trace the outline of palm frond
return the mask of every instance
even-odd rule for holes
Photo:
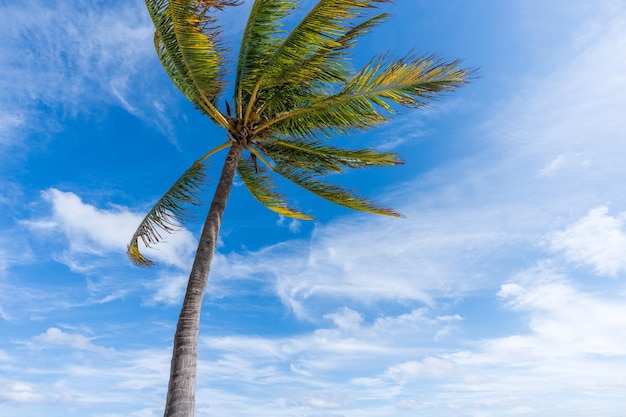
[[[236,82],[238,109],[238,117],[243,117],[242,110],[245,92],[250,93],[263,70],[266,58],[271,54],[278,39],[282,26],[280,22],[289,12],[295,8],[295,2],[291,0],[255,0],[250,13],[242,38],[236,74]]]
[[[282,113],[257,128],[259,132],[269,127],[282,134],[302,136],[311,135],[317,131],[327,134],[336,132],[345,133],[374,126],[387,121],[387,116],[381,112],[394,113],[391,103],[407,107],[422,107],[446,91],[451,91],[468,82],[474,70],[461,68],[459,61],[447,62],[434,55],[421,56],[409,55],[396,61],[390,61],[384,56],[374,60],[350,79],[338,93],[326,96],[321,95],[314,101],[305,106]]]
[[[191,219],[185,206],[189,204],[196,205],[200,203],[197,197],[206,176],[203,163],[196,160],[157,202],[146,215],[133,235],[127,250],[127,254],[133,263],[140,266],[149,266],[155,263],[144,257],[139,250],[138,242],[139,238],[148,247],[163,240],[162,232],[171,233],[176,230],[184,223]]]
[[[401,215],[393,209],[381,206],[368,199],[359,196],[350,191],[338,186],[319,180],[317,173],[308,170],[286,165],[275,164],[274,171],[294,183],[328,201],[358,211],[397,217],[401,217]]]
[[[272,132],[285,136],[304,138],[321,136],[330,137],[335,134],[347,134],[357,130],[364,130],[388,121],[389,117],[381,112],[375,105],[374,101],[377,97],[373,94],[339,94],[331,95],[318,94],[305,97],[311,101],[300,103],[302,107],[291,108],[277,114],[266,122],[256,128],[259,133],[270,127]]]
[[[386,13],[381,13],[370,18],[354,26],[335,40],[342,46],[338,48],[334,48],[329,52],[334,53],[338,52],[344,53],[355,46],[358,38],[365,35],[371,31],[371,29],[380,24],[390,16]]]
[[[326,45],[300,61],[296,66],[286,66],[282,68],[282,72],[275,78],[275,83],[282,85],[289,84],[309,87],[331,85],[337,82],[345,82],[350,75],[350,71],[346,57],[349,50],[355,46],[358,38],[366,34],[374,27],[389,16],[384,13],[375,16],[348,29],[333,39],[328,41]]]
[[[392,0],[320,0],[285,39],[272,55],[265,69],[264,85],[280,84],[281,77],[288,71],[298,72],[303,66],[303,62],[315,55],[321,55],[339,46],[338,39],[345,35],[351,28],[351,20],[360,17],[366,9],[372,9],[381,3],[388,3]],[[325,65],[331,65],[331,59]]]
[[[313,218],[299,211],[287,206],[284,197],[275,191],[275,186],[272,182],[270,177],[267,173],[266,169],[257,166],[250,161],[242,158],[239,162],[237,171],[244,184],[253,196],[263,205],[269,209],[277,213],[288,217],[305,220],[313,220]]]
[[[220,39],[220,29],[213,14],[215,10],[220,10],[227,6],[240,5],[240,0],[145,0],[155,27],[155,47],[163,66],[176,85],[195,106],[210,116],[224,127],[228,127],[227,121],[216,108],[214,104],[223,87],[223,70],[224,66],[223,49]]]
[[[345,168],[362,168],[376,166],[391,166],[398,165],[403,163],[395,153],[386,153],[371,149],[349,150],[328,145],[321,141],[316,140],[282,139],[273,139],[269,140],[259,139],[256,144],[262,151],[279,164],[289,165],[295,167],[308,169],[322,175],[332,172],[337,173],[343,172]]]
[[[374,27],[382,22],[389,15],[382,13],[358,24],[334,40],[333,45],[325,49],[321,49],[297,65],[286,67],[281,75],[277,77],[273,86],[265,87],[262,93],[265,114],[277,114],[314,100],[320,91],[331,90],[336,83],[345,83],[350,76],[350,69],[346,58],[348,50],[354,47],[358,38],[367,33]]]
[[[426,106],[428,101],[436,98],[444,92],[451,91],[468,82],[474,70],[460,67],[460,61],[456,60],[448,62],[436,55],[420,56],[411,54],[396,61],[389,60],[384,56],[374,60],[354,77],[346,86],[342,93],[351,96],[366,96],[373,102],[391,113],[392,108],[385,103],[384,99],[406,107],[418,108]]]

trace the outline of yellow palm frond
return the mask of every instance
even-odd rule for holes
[[[397,217],[401,217],[401,214],[390,208],[379,205],[368,199],[359,196],[353,192],[336,185],[320,180],[317,174],[309,170],[287,165],[275,164],[274,171],[294,183],[316,195],[326,200],[336,204],[353,210],[375,214]]]
[[[295,209],[288,207],[283,196],[275,191],[275,187],[267,173],[266,169],[254,164],[251,160],[240,159],[237,172],[248,190],[259,202],[267,208],[279,214],[289,217],[304,220],[313,220],[313,218]]]

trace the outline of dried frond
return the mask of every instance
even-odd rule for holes
[[[127,254],[132,263],[138,266],[144,267],[148,267],[152,266],[156,264],[155,262],[145,257],[140,251],[138,245],[138,240],[134,239],[127,247]]]

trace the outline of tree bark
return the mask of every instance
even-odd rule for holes
[[[210,267],[215,250],[222,218],[231,189],[237,166],[243,151],[243,145],[234,142],[227,155],[217,187],[201,235],[191,271],[184,300],[175,333],[170,374],[164,417],[193,417],[195,409],[195,391],[197,368],[197,360],[199,325],[203,295],[207,284]]]

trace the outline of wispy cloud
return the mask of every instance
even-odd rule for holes
[[[506,301],[507,308],[530,313],[529,325],[532,332],[528,337],[517,338],[519,342],[523,340],[536,345],[525,354],[540,359],[547,350],[552,357],[581,357],[588,354],[594,354],[606,357],[623,357],[626,353],[623,342],[626,333],[623,329],[626,321],[625,308],[620,300],[611,296],[605,292],[600,296],[579,290],[574,283],[544,265],[540,265],[516,276],[513,282],[502,285],[499,295]]]
[[[17,381],[4,381],[0,379],[0,385],[2,388],[0,395],[2,402],[8,402],[12,404],[27,403],[41,403],[49,398],[42,392],[38,391],[36,387],[28,383]]]
[[[152,302],[179,305],[182,301],[188,280],[188,276],[184,274],[177,274],[173,275],[170,273],[161,273],[161,276],[153,283],[149,286],[154,289],[154,294],[150,302]]]
[[[577,263],[587,264],[593,267],[596,273],[602,275],[617,276],[621,273],[626,271],[626,261],[624,257],[626,250],[626,234],[624,230],[624,220],[626,213],[622,213],[617,217],[609,216],[607,206],[600,206],[589,211],[586,216],[565,230],[555,233],[552,237],[550,242],[553,249],[563,252],[568,260]]]
[[[527,327],[520,333],[513,332],[504,337],[470,340],[456,336],[442,344],[437,341],[436,334],[451,321],[456,322],[463,333],[463,323],[459,315],[437,316],[434,310],[422,309],[404,315],[380,317],[372,321],[365,320],[358,311],[344,308],[326,316],[331,324],[306,334],[287,338],[235,337],[203,337],[205,355],[214,359],[202,366],[213,376],[214,387],[237,379],[238,389],[228,388],[231,393],[257,391],[270,384],[283,397],[277,402],[288,408],[296,407],[313,412],[317,409],[330,409],[345,415],[363,412],[366,403],[373,407],[370,412],[385,414],[406,410],[427,409],[441,413],[456,410],[472,413],[481,410],[489,415],[510,414],[527,407],[545,415],[552,410],[565,410],[574,413],[582,407],[599,407],[606,401],[617,401],[626,389],[620,370],[624,365],[624,308],[618,297],[610,300],[602,296],[588,294],[578,289],[572,281],[541,263],[514,276],[502,286],[498,294],[502,301],[502,309],[517,312]],[[546,403],[546,392],[554,399]],[[268,410],[254,408],[262,414]]]
[[[160,123],[166,131],[168,122],[163,107],[173,89],[146,96],[145,92],[155,90],[150,88],[137,89],[138,85],[149,86],[151,80],[161,75],[152,44],[152,24],[142,1],[109,2],[105,8],[96,8],[88,1],[44,3],[30,0],[4,5],[0,23],[0,87],[3,92],[0,99],[0,144],[24,145],[24,138],[35,130],[40,135],[63,128],[52,115],[94,115],[106,105],[118,105],[136,116]]]
[[[38,357],[43,355],[42,351],[29,349],[21,351],[19,356],[12,359],[22,361],[20,366],[16,366],[0,380],[0,405],[8,416],[47,414],[56,417],[67,415],[69,409],[77,415],[109,416],[113,415],[136,416],[150,416],[162,407],[161,400],[163,386],[167,381],[168,350],[129,350],[120,352],[93,344],[92,338],[51,328],[29,341],[31,345],[55,349],[55,360],[39,363]],[[36,374],[41,383],[24,382],[31,380]],[[22,366],[27,362],[31,366]]]
[[[10,267],[19,264],[26,264],[34,259],[34,255],[30,248],[26,243],[23,238],[17,237],[20,234],[14,229],[4,229],[5,236],[0,238],[0,278],[4,277],[8,271]]]

